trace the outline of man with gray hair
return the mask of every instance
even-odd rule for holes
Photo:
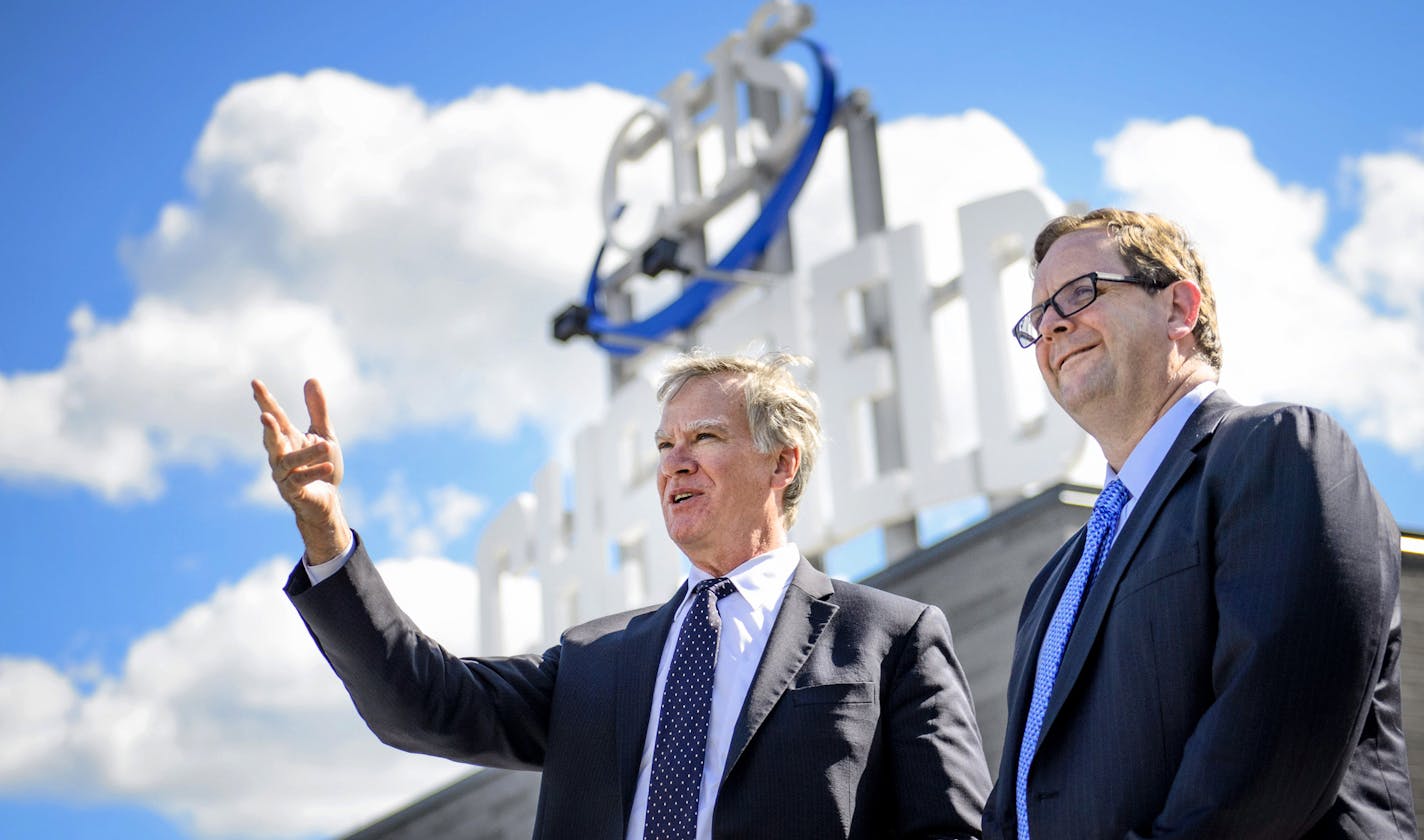
[[[396,606],[342,512],[337,493],[343,462],[319,384],[306,383],[310,431],[299,432],[261,382],[253,382],[273,478],[295,515],[307,551],[285,590],[373,732],[391,746],[486,766],[543,770],[535,838],[605,838],[609,840],[748,838],[978,837],[989,779],[969,691],[941,610],[876,590],[831,579],[804,559],[787,535],[821,439],[816,398],[790,376],[797,357],[774,353],[760,359],[693,354],[674,360],[659,389],[658,490],[667,533],[692,563],[686,582],[665,605],[606,617],[571,628],[543,655],[458,659],[424,636]]]

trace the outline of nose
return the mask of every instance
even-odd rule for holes
[[[696,463],[684,446],[675,444],[663,450],[660,459],[660,470],[664,476],[684,475],[692,473],[696,467]]]
[[[1068,331],[1072,325],[1071,318],[1066,318],[1060,315],[1055,307],[1050,304],[1042,316],[1038,327],[1040,335],[1046,340],[1051,341],[1056,333],[1063,333]]]

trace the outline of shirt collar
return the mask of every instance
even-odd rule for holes
[[[1157,420],[1134,448],[1124,463],[1122,471],[1117,473],[1109,466],[1106,471],[1105,486],[1115,479],[1120,480],[1134,499],[1140,498],[1190,416],[1218,386],[1216,382],[1208,381],[1200,384],[1180,399]]]
[[[801,554],[796,544],[788,542],[780,547],[754,557],[743,563],[726,576],[751,606],[758,610],[768,610],[775,606],[792,577],[800,561]],[[698,583],[713,578],[709,574],[693,565],[688,573],[686,601]]]

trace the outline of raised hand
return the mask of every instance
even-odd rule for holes
[[[312,378],[305,383],[304,392],[310,423],[306,432],[299,431],[261,380],[252,380],[253,395],[262,412],[263,441],[274,481],[281,496],[294,511],[299,531],[306,545],[308,562],[312,564],[325,563],[343,552],[353,539],[343,513],[337,488],[343,477],[342,454],[328,415],[325,396],[318,381]]]

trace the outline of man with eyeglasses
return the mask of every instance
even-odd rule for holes
[[[1212,287],[1195,249],[1180,226],[1152,214],[1105,209],[1051,220],[1035,241],[1033,306],[1012,328],[1021,345],[1032,349],[1052,397],[1100,444],[1108,464],[1105,486],[1087,526],[1060,549],[1029,587],[1020,618],[1008,693],[1008,722],[999,775],[985,814],[985,838],[1060,838],[1414,838],[1416,830],[1400,709],[1400,534],[1344,431],[1324,412],[1296,405],[1241,406],[1216,387],[1222,356]]]

